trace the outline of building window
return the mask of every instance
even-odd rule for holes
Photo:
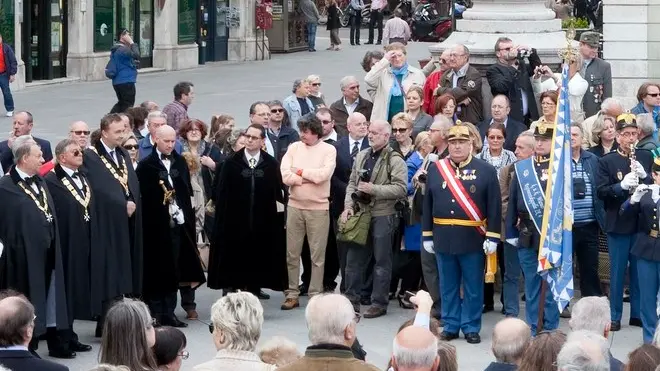
[[[115,31],[114,28],[114,19],[115,4],[114,0],[94,0],[94,52],[105,51],[110,51],[113,45],[113,39]]]
[[[178,0],[178,44],[190,44],[196,42],[197,32],[197,15],[196,17],[197,4],[197,0]]]
[[[0,33],[3,39],[3,42],[14,47],[14,0],[2,0],[0,3]]]

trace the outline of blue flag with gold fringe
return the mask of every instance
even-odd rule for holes
[[[538,258],[538,271],[547,281],[561,312],[568,304],[573,296],[572,228],[573,222],[571,148],[570,149],[571,127],[570,110],[568,88],[569,81],[568,72],[568,64],[564,62],[562,70],[562,83],[560,91],[555,125],[550,156],[549,175],[545,193],[545,201]]]

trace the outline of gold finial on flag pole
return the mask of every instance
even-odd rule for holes
[[[566,30],[566,46],[558,51],[558,56],[562,58],[564,61],[568,61],[575,60],[578,50],[572,45],[575,41],[576,31],[572,26]]]

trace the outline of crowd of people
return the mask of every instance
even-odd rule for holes
[[[46,339],[50,357],[72,358],[93,348],[80,342],[73,328],[73,320],[97,320],[96,336],[101,337],[100,362],[136,370],[176,370],[187,356],[185,336],[177,329],[188,325],[174,314],[179,299],[189,321],[198,318],[194,291],[204,283],[225,295],[212,306],[212,332],[218,355],[197,370],[248,370],[370,369],[356,334],[357,321],[386,315],[391,299],[418,313],[395,337],[390,367],[394,370],[456,370],[456,351],[448,342],[463,336],[470,345],[480,343],[482,313],[494,311],[494,264],[502,274],[502,320],[493,331],[493,351],[498,361],[488,369],[611,369],[606,335],[621,328],[625,283],[629,285],[630,325],[641,327],[644,344],[653,344],[657,325],[658,261],[654,248],[658,238],[657,203],[660,198],[660,159],[656,159],[660,84],[646,83],[639,88],[638,103],[629,114],[612,95],[610,65],[597,57],[598,34],[583,33],[579,49],[567,52],[568,76],[555,76],[531,48],[500,37],[494,47],[498,63],[487,68],[486,77],[493,98],[485,110],[481,73],[470,65],[470,51],[465,45],[455,45],[421,69],[409,65],[405,45],[395,42],[364,56],[366,99],[361,93],[361,80],[351,75],[340,79],[341,99],[326,103],[318,74],[293,82],[291,95],[280,101],[259,101],[250,105],[245,129],[236,128],[241,119],[222,114],[213,116],[209,125],[188,115],[195,98],[194,83],[182,81],[173,87],[173,101],[161,108],[152,100],[103,117],[96,131],[81,121],[70,125],[68,138],[54,145],[32,134],[36,119],[27,111],[14,112],[12,137],[0,144],[0,202],[14,212],[0,215],[0,289],[7,289],[0,316],[0,358],[27,358],[26,362],[48,362],[34,359],[39,340]],[[569,337],[558,331],[560,312],[551,291],[542,289],[544,279],[537,273],[540,221],[560,89],[566,80],[571,112],[571,144],[574,209],[573,242],[582,299],[561,315],[572,316]],[[266,351],[255,352],[264,318],[260,300],[271,298],[265,289],[284,292],[283,311],[301,307],[300,295],[310,296],[305,312],[312,345],[302,357],[286,339],[274,339]],[[660,361],[647,361],[658,349],[644,345],[630,355],[627,370],[654,370]],[[609,291],[603,290],[599,272],[599,249],[609,253]],[[525,321],[519,320],[519,278],[524,278]]]

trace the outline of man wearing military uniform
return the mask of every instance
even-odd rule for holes
[[[603,100],[612,96],[612,86],[611,67],[609,63],[598,57],[598,50],[600,46],[600,34],[596,32],[586,32],[580,35],[580,51],[583,61],[583,66],[581,66],[580,73],[584,79],[588,82],[589,87],[583,98],[583,109],[585,113],[585,117],[589,117],[599,112]]]
[[[637,258],[630,254],[637,235],[637,218],[620,216],[620,207],[639,183],[650,183],[651,178],[646,175],[650,171],[653,157],[650,151],[639,149],[632,151],[638,138],[638,130],[634,115],[627,113],[617,116],[616,131],[616,138],[619,148],[615,151],[604,155],[599,161],[599,167],[596,180],[597,188],[597,196],[604,201],[606,215],[605,224],[605,230],[608,242],[610,263],[610,289],[611,331],[620,331],[623,302],[623,288],[626,269],[630,265],[629,271],[630,279],[630,316],[629,325],[636,326],[641,326],[639,284],[637,272]]]
[[[483,253],[489,255],[495,253],[500,239],[501,222],[501,204],[499,184],[495,168],[482,160],[472,157],[472,147],[468,127],[459,123],[449,129],[447,139],[449,143],[449,157],[435,162],[428,167],[422,218],[423,244],[425,251],[436,254],[439,274],[441,302],[441,314],[444,321],[444,330],[440,337],[446,341],[458,338],[460,330],[469,344],[480,343],[481,318],[482,314],[485,260]],[[463,300],[458,294],[463,283]]]
[[[535,156],[514,163],[514,173],[511,183],[505,225],[507,242],[518,248],[518,254],[520,265],[524,275],[524,284],[526,300],[525,309],[526,321],[534,334],[544,330],[553,330],[558,327],[560,314],[552,293],[549,289],[545,291],[544,305],[543,328],[538,330],[538,318],[541,290],[543,278],[537,273],[538,263],[538,255],[544,208],[544,198],[549,172],[550,155],[554,130],[554,124],[543,123],[536,126],[534,133],[535,141]]]
[[[623,217],[638,220],[640,230],[630,254],[637,258],[637,270],[639,281],[645,283],[639,287],[640,295],[640,308],[643,331],[643,337],[644,343],[651,343],[654,335],[658,320],[656,309],[656,296],[660,287],[660,282],[658,278],[660,271],[660,231],[658,219],[658,201],[660,201],[660,158],[656,158],[652,166],[651,173],[654,184],[650,185],[642,184],[637,187],[630,199],[623,204],[621,213]]]

